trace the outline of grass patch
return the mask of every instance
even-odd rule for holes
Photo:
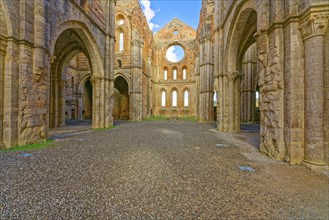
[[[179,117],[178,120],[186,121],[197,122],[198,122],[198,119],[193,116],[188,116],[190,117]]]
[[[26,151],[42,149],[47,147],[52,143],[55,141],[52,139],[47,139],[46,141],[38,143],[30,144],[21,146],[17,146],[12,148],[4,149],[0,149],[0,151]]]
[[[160,121],[169,120],[169,118],[164,116],[153,116],[145,118],[142,120],[147,121]]]
[[[186,117],[173,117],[157,116],[152,116],[150,117],[142,119],[145,121],[159,121],[172,120],[183,121],[198,122],[198,119],[192,116]]]
[[[94,128],[91,130],[100,131],[109,130],[114,128],[118,126],[112,125],[111,127],[105,128]]]

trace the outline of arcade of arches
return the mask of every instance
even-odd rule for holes
[[[195,117],[201,122],[217,122],[218,130],[224,132],[239,132],[242,123],[258,123],[260,127],[260,150],[273,158],[295,164],[303,164],[310,167],[328,168],[329,156],[329,4],[324,0],[299,0],[283,1],[244,0],[230,1],[202,0],[199,28],[195,30],[179,19],[174,19],[154,35],[150,30],[138,0],[64,0],[60,1],[40,0],[23,1],[15,0],[1,0],[0,8],[0,149],[37,142],[48,138],[50,129],[65,125],[66,120],[90,120],[93,128],[106,128],[112,126],[114,119],[126,119],[137,121],[153,116],[180,117]],[[170,55],[180,47],[181,53],[180,60]]]

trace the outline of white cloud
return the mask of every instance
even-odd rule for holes
[[[179,60],[176,53],[175,52],[175,48],[176,47],[173,46],[169,47],[166,53],[166,56],[169,61],[173,62],[177,62]]]
[[[151,8],[151,0],[140,0],[140,4],[141,3],[143,7],[143,11],[145,15],[147,21],[150,29],[152,32],[153,28],[157,28],[160,26],[151,22],[151,21],[155,16],[156,12]]]

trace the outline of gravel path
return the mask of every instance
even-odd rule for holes
[[[199,219],[329,219],[329,178],[299,166],[290,166],[285,163],[274,161],[262,155],[253,147],[233,142],[214,131],[215,125],[189,122],[157,121],[159,122],[125,122],[113,129],[88,132],[56,140],[50,147],[40,150],[25,152],[33,155],[24,157],[21,152],[0,152],[0,219]],[[250,166],[254,171],[240,170],[240,166]]]

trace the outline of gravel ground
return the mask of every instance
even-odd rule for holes
[[[233,141],[232,137],[215,131],[215,124],[201,124],[190,122],[156,121],[158,122],[129,122],[121,123],[116,128],[108,130],[100,130],[79,134],[56,140],[50,147],[41,150],[29,151],[32,156],[23,157],[21,152],[0,152],[0,219],[206,219],[329,219],[329,178],[300,166],[290,166],[285,163],[274,161],[258,153],[257,149],[239,140]],[[240,166],[250,166],[254,171],[240,170]]]

